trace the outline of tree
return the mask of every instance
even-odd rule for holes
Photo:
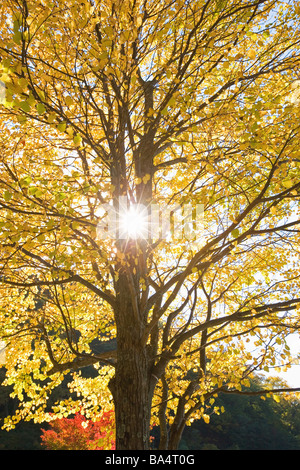
[[[113,430],[114,424],[112,416],[112,413],[104,413],[98,421],[86,420],[83,416],[78,413],[77,412],[73,418],[66,418],[56,419],[50,423],[50,429],[46,430],[42,428],[42,445],[46,447],[47,450],[110,450],[114,449],[114,434]]]
[[[297,1],[279,2],[271,0],[103,0],[63,0],[3,0],[1,8],[1,80],[5,86],[1,118],[1,339],[6,341],[7,384],[15,383],[15,393],[23,403],[18,413],[6,421],[7,429],[20,419],[49,420],[46,410],[47,397],[68,372],[73,371],[72,391],[78,393],[78,401],[67,400],[53,408],[59,417],[82,410],[88,417],[115,407],[117,449],[148,449],[150,423],[160,425],[160,448],[176,449],[185,425],[198,418],[208,421],[218,392],[241,393],[253,371],[275,367],[286,367],[293,361],[287,342],[288,335],[299,330],[298,218],[299,196],[299,5]],[[94,339],[116,339],[116,348],[100,352],[92,346]],[[86,379],[80,371],[93,364],[99,375]],[[199,216],[203,207],[202,226]]]

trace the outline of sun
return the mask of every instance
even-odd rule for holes
[[[148,216],[146,208],[144,206],[137,204],[133,204],[128,208],[124,209],[124,207],[119,214],[119,237],[123,239],[136,239],[141,238],[146,239],[148,232]]]

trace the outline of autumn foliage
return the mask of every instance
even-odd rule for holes
[[[0,11],[0,80],[3,88],[0,109],[0,340],[6,342],[6,385],[11,385],[20,405],[16,413],[5,420],[4,427],[11,430],[22,419],[49,422],[49,403],[55,403],[51,411],[60,416],[72,416],[81,406],[96,418],[100,409],[115,409],[117,450],[149,449],[151,424],[160,424],[160,449],[177,450],[185,426],[200,418],[207,423],[212,414],[222,413],[215,400],[219,393],[244,393],[253,373],[288,367],[297,360],[286,338],[299,333],[300,317],[300,218],[300,127],[300,9],[299,0],[51,0],[2,0]],[[147,208],[144,223],[152,229],[140,236],[138,219],[127,225],[124,238],[106,228],[108,207],[116,209],[119,222],[136,206]],[[71,398],[57,401],[52,396],[69,373]],[[190,206],[190,233],[171,229]],[[156,210],[169,227],[165,235]],[[199,206],[203,207],[201,223],[194,216]],[[280,393],[272,387],[259,393]]]
[[[47,430],[43,429],[41,438],[43,446],[48,450],[112,450],[115,448],[114,433],[114,417],[113,412],[105,412],[98,421],[89,420],[77,412],[73,418],[63,418],[54,420],[50,424],[51,429]]]

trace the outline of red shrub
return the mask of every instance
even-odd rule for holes
[[[41,437],[43,446],[45,446],[47,450],[111,450],[115,449],[114,432],[114,415],[112,411],[103,414],[101,418],[95,422],[88,420],[79,413],[75,414],[74,418],[67,418],[57,419],[50,423],[51,429],[47,430],[42,429],[43,433]]]

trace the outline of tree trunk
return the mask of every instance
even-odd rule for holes
[[[149,450],[150,411],[150,407],[148,397],[149,391],[147,376],[147,359],[142,351],[137,351],[132,348],[128,348],[127,351],[120,352],[123,356],[117,367],[113,384],[113,392],[115,408],[116,430],[116,450]]]
[[[134,304],[127,276],[120,274],[120,278],[118,282],[118,287],[117,304],[115,314],[117,330],[117,361],[114,378],[111,382],[110,386],[113,396],[115,408],[116,430],[116,450],[145,450],[149,449],[150,419],[151,415],[150,369],[151,362],[149,357],[148,348],[142,345],[142,339],[144,328],[144,324],[139,315],[139,312]]]
[[[168,450],[177,450],[182,436],[183,431],[186,425],[185,406],[189,399],[198,387],[198,380],[192,380],[189,384],[185,391],[184,395],[179,399],[178,403],[175,417],[170,429],[170,433],[168,445]]]
[[[144,333],[147,321],[144,311],[145,302],[148,294],[148,289],[145,285],[147,277],[147,243],[140,241],[136,243],[127,240],[123,242],[119,240],[116,247],[125,258],[114,268],[119,277],[115,284],[116,304],[114,311],[117,331],[117,361],[114,378],[111,382],[110,388],[114,398],[116,426],[116,450],[149,450],[150,432],[151,406],[154,387],[153,378],[151,378],[152,360],[151,348],[143,343]],[[136,186],[136,202],[148,208],[152,198],[153,154],[153,142],[155,130],[149,131],[150,121],[148,117],[149,109],[153,107],[153,95],[154,85],[144,83],[145,107],[145,114],[147,122],[144,127],[145,135],[138,149],[134,154],[134,160],[135,172],[140,181]],[[118,208],[117,197],[122,196],[128,197],[126,190],[126,167],[124,138],[119,138],[119,142],[116,163],[112,177],[112,183],[116,189],[115,196],[115,203]],[[142,279],[145,287],[141,293],[140,284]]]
[[[184,428],[185,428],[185,423],[183,422],[176,428],[174,428],[171,430],[168,444],[167,449],[170,450],[177,450],[179,446]]]

